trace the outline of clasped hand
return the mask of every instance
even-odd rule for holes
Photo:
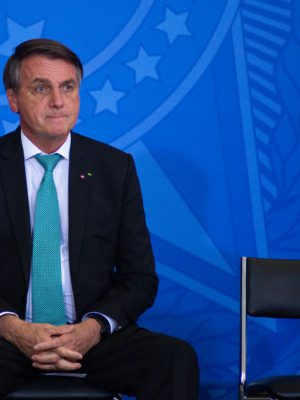
[[[33,367],[43,370],[64,371],[73,371],[81,368],[81,361],[84,355],[95,345],[100,342],[101,336],[99,323],[92,319],[88,319],[78,324],[70,325],[55,326],[48,324],[30,323],[14,318],[13,322],[14,324],[13,334],[7,339],[19,348],[20,351],[32,360]]]

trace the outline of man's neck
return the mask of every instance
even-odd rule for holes
[[[51,154],[56,152],[66,141],[68,137],[68,134],[59,137],[51,138],[50,137],[48,141],[46,138],[41,139],[33,135],[31,135],[27,133],[22,130],[23,133],[31,143],[32,143],[45,154]]]

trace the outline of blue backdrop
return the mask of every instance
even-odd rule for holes
[[[155,306],[141,318],[141,323],[151,328],[187,339],[197,350],[201,367],[201,384],[202,400],[231,400],[237,397],[238,369],[240,256],[245,255],[268,257],[300,258],[300,242],[300,151],[299,128],[300,94],[300,5],[296,0],[88,0],[62,1],[19,0],[12,2],[1,2],[0,21],[0,63],[1,69],[12,51],[19,42],[35,37],[49,37],[64,42],[79,54],[84,64],[85,76],[82,86],[80,119],[75,130],[86,135],[106,142],[133,154],[137,164],[160,278],[160,291]],[[251,347],[259,350],[260,358],[251,361],[251,375],[272,373],[273,347],[280,359],[274,371],[298,372],[300,347],[298,322],[275,321],[271,323],[250,324],[253,335]],[[10,113],[2,85],[0,93],[0,135],[17,126],[17,115]],[[282,341],[288,341],[288,349],[281,346]],[[274,338],[277,333],[282,335],[281,339]]]

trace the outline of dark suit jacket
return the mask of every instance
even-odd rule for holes
[[[78,321],[88,311],[98,311],[112,317],[123,326],[135,321],[144,310],[152,305],[157,291],[157,277],[154,270],[154,262],[148,232],[146,227],[140,188],[133,160],[130,155],[94,140],[72,133],[71,138],[71,145],[69,179],[69,244],[71,277]],[[31,253],[32,243],[23,151],[21,146],[20,129],[0,138],[0,312],[9,310],[17,313],[21,318],[25,317],[26,296],[30,277]]]

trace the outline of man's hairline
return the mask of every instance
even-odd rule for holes
[[[7,88],[7,90],[11,90],[15,93],[17,93],[20,88],[21,84],[21,69],[24,61],[34,57],[41,57],[50,60],[61,60],[74,67],[74,68],[76,72],[78,88],[79,88],[83,77],[83,73],[79,67],[75,65],[72,61],[69,60],[59,56],[46,54],[41,52],[35,52],[33,53],[28,55],[24,57],[20,60],[19,69],[19,79],[20,81],[18,86],[14,88]]]

